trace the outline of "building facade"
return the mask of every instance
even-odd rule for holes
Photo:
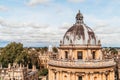
[[[103,57],[101,49],[101,41],[96,38],[95,34],[92,29],[85,24],[83,20],[83,16],[79,11],[76,16],[76,23],[70,28],[68,30],[65,34],[62,41],[60,41],[59,52],[58,58],[54,59],[51,59],[48,64],[49,65],[48,69],[49,69],[48,79],[51,80],[115,80],[115,66],[116,64],[113,59],[103,59]]]
[[[38,80],[38,72],[35,66],[34,65],[32,69],[28,69],[28,68],[21,65],[16,64],[12,66],[11,66],[9,63],[8,68],[2,68],[1,66],[0,71],[0,80]]]

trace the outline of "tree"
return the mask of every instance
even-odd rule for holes
[[[44,52],[47,52],[48,51],[48,47],[43,47]]]
[[[42,69],[38,72],[39,76],[46,76],[48,73],[48,69]]]
[[[29,54],[30,60],[29,59],[30,63],[28,64],[30,64],[30,68],[33,66],[31,65],[36,65],[38,69],[39,67],[39,57],[38,53],[31,53]]]
[[[55,47],[52,48],[54,53],[58,53],[58,49]]]
[[[15,61],[16,57],[20,55],[22,53],[23,49],[23,44],[14,42],[11,42],[11,43],[7,45],[7,46],[2,49],[0,59],[0,63],[4,66],[2,67],[7,67],[8,63],[13,63]]]
[[[7,67],[9,63],[13,64],[14,62],[20,64],[22,64],[26,66],[28,65],[31,69],[32,67],[32,65],[36,65],[38,69],[39,67],[39,63],[38,56],[39,58],[38,54],[33,51],[34,52],[28,53],[29,49],[27,48],[23,48],[23,44],[14,42],[12,42],[9,44],[1,50],[0,61],[0,65],[1,63],[3,67]]]
[[[26,67],[28,63],[29,65],[30,61],[30,57],[27,52],[26,50],[23,50],[19,56],[16,56],[15,63],[16,61],[19,65],[20,63],[26,65]]]

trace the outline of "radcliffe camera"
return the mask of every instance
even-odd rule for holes
[[[100,0],[102,1],[74,0],[65,0],[63,1],[51,0],[6,0],[1,0],[0,3],[0,80],[120,80],[120,43],[119,34],[120,30],[119,26],[120,18],[120,14],[119,7],[120,3],[118,0],[112,1],[113,0],[108,1]]]

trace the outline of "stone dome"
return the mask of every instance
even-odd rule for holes
[[[87,44],[93,45],[97,45],[99,41],[97,41],[95,34],[92,29],[84,24],[83,19],[83,15],[79,12],[81,11],[79,11],[76,16],[76,22],[72,27],[68,29],[63,38],[63,44],[65,45],[74,44],[78,45],[76,44],[81,45],[89,45]]]

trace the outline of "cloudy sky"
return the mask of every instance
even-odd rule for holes
[[[120,1],[118,0],[0,0],[0,47],[2,47],[9,43],[14,41],[23,43],[25,47],[26,46],[31,47],[29,46],[36,47],[47,46],[51,44],[52,45],[58,45],[64,34],[75,22],[75,16],[79,9],[84,16],[84,20],[85,24],[92,28],[95,32],[97,36],[101,41],[103,46],[110,47],[108,46],[114,47],[112,46],[119,47],[120,45],[120,9],[119,11],[120,5]]]

